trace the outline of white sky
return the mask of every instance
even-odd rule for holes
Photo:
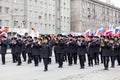
[[[120,0],[111,0],[112,4],[113,2],[115,6],[120,7]],[[105,0],[99,0],[105,2],[107,1]]]

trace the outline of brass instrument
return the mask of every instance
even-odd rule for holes
[[[56,42],[58,45],[59,41],[59,40],[56,36],[55,40],[55,44]]]
[[[105,43],[103,42],[101,42],[100,46],[103,47],[105,46]]]
[[[102,47],[106,46],[104,45],[106,44],[102,41],[101,40],[99,51],[100,53],[102,51]]]
[[[81,40],[76,42],[78,43],[77,44],[80,46],[81,46],[82,42]]]

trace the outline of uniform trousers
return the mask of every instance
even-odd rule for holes
[[[1,53],[2,64],[5,64],[5,53]]]

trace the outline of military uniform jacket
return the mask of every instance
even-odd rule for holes
[[[77,41],[70,41],[70,42],[67,46],[67,53],[70,53],[71,54],[76,52],[76,47],[77,49],[76,42]]]
[[[94,53],[98,53],[99,55],[100,44],[100,40],[98,40],[95,42]]]
[[[80,55],[85,55],[86,51],[87,43],[86,41],[82,41],[80,45],[79,44],[78,42],[77,45],[77,54]]]
[[[21,53],[22,41],[20,40],[16,40],[15,49],[15,53]]]
[[[109,42],[104,42],[105,46],[103,47],[101,48],[103,48],[102,52],[102,56],[111,56],[112,50],[112,44],[108,43]]]
[[[50,39],[49,43],[50,47],[50,56],[52,56],[52,49],[54,45],[55,41],[54,39]]]
[[[65,48],[65,40],[61,39],[61,41],[60,39],[56,46],[55,51],[57,53],[65,53],[64,46]]]
[[[23,41],[22,40],[22,44],[21,51],[24,52],[26,51],[26,45],[25,47],[26,41],[27,40]]]
[[[7,40],[2,40],[0,45],[1,47],[1,52],[0,53],[2,54],[6,54],[7,52]]]
[[[26,44],[26,52],[28,53],[32,53],[32,48],[31,48],[33,41],[31,40],[32,41],[27,41]]]
[[[44,43],[41,45],[41,49],[40,56],[42,58],[49,58],[50,56],[50,46],[48,44]]]
[[[118,41],[115,41],[114,44],[114,55],[120,55],[120,46]]]
[[[40,55],[40,45],[39,44],[34,42],[32,45],[33,46],[32,49],[32,54],[35,55]]]
[[[95,48],[96,50],[95,46],[96,48],[96,43],[93,41],[92,41],[88,42],[88,44],[87,53],[93,55],[91,54],[95,53]],[[90,44],[90,45],[89,46],[89,44]]]
[[[10,45],[12,55],[13,54],[15,54],[15,44],[11,42],[15,41],[17,40],[11,40]]]

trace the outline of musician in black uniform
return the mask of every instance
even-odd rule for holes
[[[105,36],[101,36],[100,39],[100,46],[99,50],[101,62],[102,64],[103,62],[102,52],[103,48],[102,50],[102,45],[104,41]]]
[[[103,61],[105,69],[103,70],[108,70],[109,64],[109,57],[111,56],[112,50],[112,43],[113,42],[109,41],[109,37],[105,37],[105,39],[102,46],[103,50],[102,51]]]
[[[20,66],[22,63],[21,58],[21,54],[22,44],[21,35],[19,35],[18,34],[17,39],[15,43],[15,53],[17,57],[17,62],[18,62],[17,66]]]
[[[40,45],[42,44],[39,43],[39,39],[37,39],[39,38],[35,39],[31,46],[32,48],[32,52],[34,63],[35,66],[38,66],[39,62],[39,57],[38,57],[40,54]]]
[[[7,52],[7,38],[4,36],[2,36],[2,39],[0,43],[1,48],[0,55],[1,53],[2,63],[4,66],[6,62],[5,60],[5,56]]]
[[[116,51],[117,56],[116,54],[118,65],[119,67],[120,65],[120,39],[118,40],[119,46]]]
[[[72,66],[73,56],[73,55],[75,52],[76,45],[76,41],[73,41],[73,36],[71,34],[69,35],[68,36],[69,39],[67,43],[68,47],[67,46],[68,50],[67,48],[68,60],[68,65],[71,66]]]
[[[79,57],[80,66],[81,68],[79,69],[84,69],[85,67],[85,59],[86,61],[85,56],[86,51],[87,43],[85,40],[85,37],[84,36],[80,36],[80,38],[78,38],[77,43],[77,53]]]
[[[57,64],[58,62],[58,57],[57,50],[58,52],[58,48],[57,44],[58,46],[58,41],[59,41],[57,37],[55,39],[54,49],[55,61]]]
[[[53,37],[49,35],[48,37],[49,41],[50,49],[50,55],[52,58],[52,53],[53,47],[55,42],[54,37]],[[50,57],[49,59],[49,63],[50,65],[52,61]]]
[[[116,36],[113,38],[115,39],[111,38],[112,45],[112,49],[111,60],[111,67],[114,68],[115,67],[115,63],[116,57],[119,51],[119,46],[118,37]]]
[[[57,56],[58,60],[57,58],[59,66],[58,68],[62,68],[63,66],[63,61],[65,50],[64,52],[65,40],[64,41],[62,37],[64,36],[60,34],[57,35],[58,39],[58,42],[56,46],[57,47],[56,52]]]
[[[87,43],[88,43],[87,50],[88,60],[88,64],[89,66],[93,66],[93,55],[95,46],[95,42],[93,42],[92,38],[94,37],[90,36],[89,37]]]
[[[77,64],[77,39],[78,37],[77,36],[73,36],[73,45],[75,46],[74,49],[73,58],[74,64]]]
[[[28,55],[28,63],[27,61],[28,64],[32,63],[33,56],[32,55],[32,48],[31,48],[33,41],[31,36],[28,36],[26,43],[26,52]]]
[[[26,60],[26,46],[25,46],[27,39],[26,41],[26,37],[23,37],[22,40],[22,50],[21,48],[22,52],[22,55],[24,63]]]
[[[50,54],[50,47],[48,43],[48,38],[46,37],[43,38],[43,43],[41,45],[41,49],[40,56],[43,60],[44,64],[44,71],[48,71],[48,67]]]
[[[95,62],[95,65],[99,65],[99,53],[100,45],[100,41],[98,36],[95,36],[94,39],[95,46],[94,49],[93,58]]]
[[[10,41],[10,45],[12,57],[13,63],[16,63],[17,61],[17,56],[15,52],[15,50],[16,38],[14,37],[12,37]]]

